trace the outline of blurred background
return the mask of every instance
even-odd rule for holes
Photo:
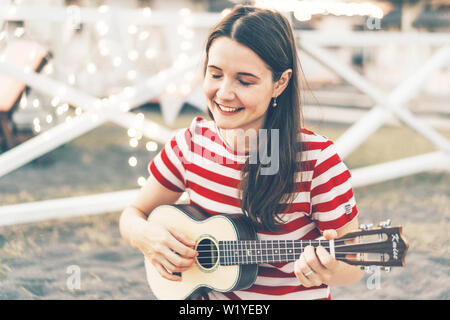
[[[146,283],[142,255],[119,238],[118,217],[148,177],[147,166],[175,130],[187,126],[196,115],[207,117],[201,83],[204,46],[209,29],[236,4],[247,4],[280,10],[294,26],[304,78],[302,90],[304,123],[306,127],[332,139],[352,174],[361,223],[376,223],[390,218],[393,225],[401,225],[410,245],[405,268],[392,269],[390,274],[371,269],[357,285],[332,289],[333,299],[448,299],[450,295],[449,253],[450,179],[450,0],[409,1],[279,0],[232,1],[220,0],[36,1],[32,0],[0,1],[0,299],[154,299]],[[70,266],[77,266],[81,277],[81,288],[69,287]],[[184,194],[179,202],[189,202]]]

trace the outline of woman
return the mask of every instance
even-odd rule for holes
[[[330,240],[358,228],[357,210],[350,182],[350,173],[337,154],[332,141],[301,127],[300,70],[293,32],[287,19],[277,12],[246,6],[237,6],[211,32],[207,40],[203,87],[211,121],[196,116],[189,128],[179,130],[149,165],[151,175],[135,201],[121,214],[120,227],[123,238],[146,256],[164,278],[175,281],[181,280],[177,274],[191,267],[195,257],[194,242],[178,232],[146,221],[148,214],[158,205],[174,203],[185,190],[190,196],[190,202],[199,206],[211,214],[232,213],[245,213],[255,224],[260,239],[316,239],[320,237]],[[330,299],[329,286],[347,285],[360,280],[364,273],[359,268],[334,259],[323,247],[314,248],[309,245],[295,263],[261,265],[255,284],[247,289],[229,293],[209,292],[208,299]]]

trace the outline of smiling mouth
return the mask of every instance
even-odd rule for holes
[[[218,108],[219,109],[223,112],[230,113],[235,113],[240,111],[244,109],[243,107],[235,108],[229,107],[219,104],[215,102],[214,103]]]

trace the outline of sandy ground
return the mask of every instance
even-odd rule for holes
[[[127,245],[120,237],[118,227],[119,211],[101,215],[4,227],[0,227],[0,299],[155,299],[146,283],[142,255]],[[340,299],[450,299],[450,258],[449,254],[450,198],[450,175],[439,172],[431,172],[355,189],[361,223],[375,223],[390,218],[394,225],[402,225],[410,245],[405,268],[393,269],[391,273],[367,274],[362,281],[355,285],[332,289],[332,298]],[[155,153],[146,151],[144,141],[136,149],[129,146],[125,129],[109,124],[85,135],[40,159],[0,178],[0,205],[10,204],[137,188],[137,177],[147,176],[146,165]],[[346,160],[348,167],[354,168],[422,153],[433,151],[433,146],[407,128],[382,128]],[[335,140],[346,127],[311,124],[311,128]],[[80,289],[69,289],[67,285],[71,278],[70,267],[75,265],[80,272]],[[186,107],[181,117],[173,127],[185,126],[198,111]],[[149,108],[142,111],[157,121],[161,121],[156,109]],[[128,167],[128,159],[132,154],[138,158],[138,164],[135,168]],[[445,136],[450,137],[450,132],[442,132]]]

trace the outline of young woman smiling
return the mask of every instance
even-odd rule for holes
[[[146,221],[148,215],[157,205],[175,203],[183,192],[188,192],[191,204],[197,205],[212,215],[228,213],[246,214],[255,224],[260,239],[316,239],[320,237],[330,240],[358,228],[357,210],[349,171],[336,152],[332,141],[301,126],[300,67],[292,29],[286,18],[278,12],[246,6],[237,6],[213,28],[207,40],[203,88],[211,121],[197,116],[189,127],[178,131],[149,165],[150,177],[137,198],[121,215],[120,228],[123,238],[147,257],[163,277],[175,281],[181,280],[175,273],[182,272],[191,266],[197,253],[193,249],[194,242],[176,231]],[[262,264],[256,282],[249,288],[229,293],[209,292],[207,299],[330,299],[329,286],[348,285],[360,280],[364,274],[359,268],[337,260],[322,247],[315,248],[308,246],[297,261],[284,264]],[[268,145],[270,150],[276,150],[278,166],[275,173],[263,174],[267,164],[260,159],[253,161],[249,155],[255,150],[259,151]],[[257,132],[256,139],[247,139],[250,132]],[[259,134],[262,130],[265,134],[265,140]]]

